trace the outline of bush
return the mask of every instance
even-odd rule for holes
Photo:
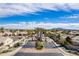
[[[43,49],[44,45],[44,42],[42,41],[36,41],[36,49],[40,50]]]
[[[17,43],[13,46],[16,47],[20,46],[20,43]]]
[[[70,37],[66,37],[66,41],[70,43],[71,45],[72,43],[72,39]]]
[[[6,50],[2,51],[2,53],[7,53],[8,51],[9,50]]]
[[[65,39],[64,44],[65,45],[69,45],[69,41],[68,43]]]
[[[70,43],[65,40],[59,40],[59,44],[61,44],[61,46],[70,45],[68,44]]]

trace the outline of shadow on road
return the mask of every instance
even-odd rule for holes
[[[24,53],[20,52],[14,55],[15,56],[64,56],[60,53]]]
[[[51,47],[54,48],[59,48],[63,46],[54,46],[56,47]]]

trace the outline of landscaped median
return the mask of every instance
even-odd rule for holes
[[[42,50],[44,47],[44,42],[42,41],[36,41],[36,49],[38,50]]]
[[[28,40],[24,39],[22,40],[21,40],[15,43],[13,47],[5,46],[3,46],[0,50],[0,56],[11,56],[16,54],[22,47],[27,41]],[[4,50],[4,48],[5,48],[5,49]]]

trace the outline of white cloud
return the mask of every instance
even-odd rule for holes
[[[72,15],[68,17],[66,18],[79,18],[79,15]]]
[[[38,27],[41,28],[50,29],[54,28],[58,28],[71,29],[79,29],[79,23],[51,23],[39,22],[41,23],[33,22],[21,22],[19,23],[7,24],[0,24],[0,28],[1,27],[12,29],[33,29]]]
[[[59,18],[65,18],[74,19],[78,19],[79,18],[79,14],[75,14],[71,15],[62,17]]]
[[[19,3],[13,4],[15,3],[11,3],[5,4],[7,3],[1,3],[0,6],[0,17],[10,16],[15,15],[21,15],[25,13],[27,14],[30,13],[34,13],[38,11],[42,11],[44,9],[52,10],[56,11],[60,10],[69,11],[72,9],[79,9],[79,4],[77,3],[73,4],[75,3],[70,4],[72,3],[68,4],[65,4],[67,3],[63,4],[53,3],[54,4],[50,3]]]
[[[77,9],[78,11],[79,7],[79,3],[74,3],[76,4],[71,3],[73,4],[69,4],[69,8],[72,9]]]

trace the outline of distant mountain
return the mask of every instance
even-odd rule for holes
[[[62,28],[52,28],[52,30],[65,30]]]
[[[79,30],[79,29],[71,29],[59,28],[53,28],[50,30]]]

